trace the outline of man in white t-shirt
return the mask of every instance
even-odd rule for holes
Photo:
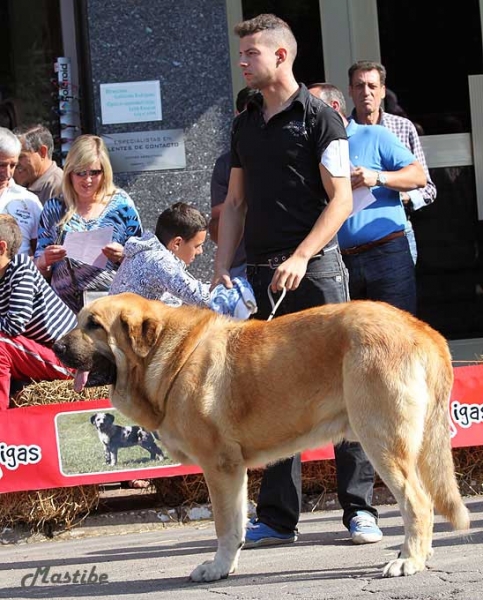
[[[0,127],[0,213],[8,214],[15,218],[20,228],[22,235],[22,242],[19,252],[30,255],[34,252],[37,240],[37,232],[42,205],[37,196],[23,187],[15,183],[13,179],[13,174],[18,163],[21,148],[21,144],[17,137],[8,129]]]

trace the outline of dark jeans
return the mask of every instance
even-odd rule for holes
[[[414,314],[416,313],[416,285],[414,264],[411,254],[407,237],[400,237],[392,240],[382,245],[357,255],[344,255],[343,259],[349,272],[349,285],[351,300],[364,299],[383,301]]]
[[[414,264],[406,237],[400,237],[357,255],[342,256],[349,272],[349,285],[351,300],[366,299],[383,301],[414,314],[416,310],[416,288]],[[377,518],[377,512],[371,505],[375,471],[358,442],[342,442],[335,449],[338,494],[339,502],[344,511],[343,518],[344,525],[348,528],[350,520],[359,509],[369,512]]]
[[[260,521],[281,532],[292,532],[296,529],[301,509],[301,462],[300,455],[279,462],[265,469],[257,504],[257,516]],[[338,250],[328,252],[320,258],[309,261],[307,272],[297,290],[288,292],[278,309],[275,316],[297,312],[304,309],[328,303],[337,303],[349,300],[347,274]],[[256,319],[266,320],[272,311],[267,291],[268,286],[272,279],[274,271],[267,267],[255,267],[247,266],[247,276],[252,286],[257,300],[258,312],[254,315]]]

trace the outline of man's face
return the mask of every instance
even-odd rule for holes
[[[242,73],[248,87],[262,90],[273,82],[277,73],[277,64],[278,62],[277,49],[269,35],[264,32],[259,32],[252,35],[241,38],[239,46],[239,65],[242,70]]]
[[[180,237],[178,241],[175,249],[173,249],[173,253],[187,265],[191,264],[197,256],[203,253],[203,245],[206,239],[206,231],[200,231],[188,241]]]
[[[42,159],[39,153],[27,151],[23,149],[22,150],[19,157],[17,168],[16,167],[14,178],[17,183],[23,186],[28,187],[41,175]]]
[[[362,70],[355,71],[352,77],[352,81],[349,87],[349,94],[353,101],[358,117],[378,113],[386,93],[385,85],[381,84],[379,72],[375,69],[366,71]]]
[[[7,188],[9,184],[18,163],[18,155],[11,155],[0,153],[0,192]]]

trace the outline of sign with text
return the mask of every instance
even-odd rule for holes
[[[180,465],[171,458],[161,439],[130,422],[113,407],[108,399],[63,403],[10,409],[3,412],[0,421],[0,493],[122,481],[140,478],[156,478],[189,474],[202,472],[196,465]],[[448,410],[452,447],[475,446],[483,445],[483,365],[455,368],[455,382]],[[304,452],[301,458],[305,461],[334,458],[333,447],[330,445]]]
[[[182,128],[173,130],[137,132],[104,135],[103,139],[108,149],[112,166],[114,172],[124,172],[162,170],[186,168],[186,162],[184,136]]]
[[[102,123],[105,125],[111,124],[132,123],[162,120],[162,112],[160,88],[160,81],[140,81],[138,82],[108,83],[100,84],[100,92]]]

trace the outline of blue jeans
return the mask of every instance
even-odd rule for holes
[[[290,533],[296,530],[301,508],[301,459],[298,455],[265,468],[257,504],[257,516],[260,521],[282,533]],[[338,250],[332,250],[322,256],[309,262],[306,274],[296,290],[288,292],[277,311],[274,317],[329,303],[336,303],[349,301],[347,272]],[[272,309],[267,291],[268,286],[272,279],[274,272],[271,268],[247,266],[247,277],[253,288],[259,310],[253,317],[265,321],[270,314]]]
[[[355,255],[343,255],[344,262],[349,272],[349,285],[351,300],[364,299],[383,301],[414,314],[416,313],[416,288],[415,269],[407,238],[404,236],[390,241],[365,252]]]
[[[407,238],[400,237],[358,255],[347,255],[343,257],[349,272],[349,287],[351,300],[366,299],[383,301],[414,314],[416,310],[416,286],[414,264]],[[335,447],[335,455],[339,503],[343,509],[343,523],[348,529],[351,518],[360,510],[372,513],[377,519],[377,512],[371,505],[375,471],[358,442],[343,442]]]

